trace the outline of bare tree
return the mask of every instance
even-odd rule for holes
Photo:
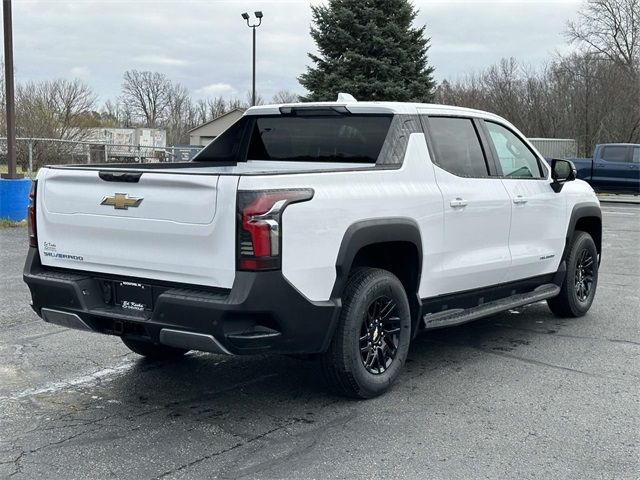
[[[164,124],[167,130],[167,140],[169,145],[185,143],[188,143],[188,131],[196,125],[197,121],[197,110],[194,106],[187,89],[182,85],[178,83],[170,86],[168,93],[168,100],[166,120]]]
[[[637,66],[640,56],[640,0],[587,0],[576,21],[568,21],[566,35],[570,42],[584,46],[588,50],[631,68]]]
[[[227,103],[223,97],[215,97],[208,100],[209,119],[213,119],[218,117],[222,115],[227,112],[229,108],[229,104]]]
[[[243,107],[247,108],[251,106],[252,106],[252,95],[250,91],[247,91],[244,102],[240,102],[241,107]],[[255,103],[255,105],[261,105],[265,104],[264,98],[260,94],[256,94]]]
[[[272,102],[277,104],[288,103],[295,103],[300,101],[300,96],[288,90],[284,89],[277,92],[272,98]]]
[[[575,72],[581,76],[584,87],[584,135],[587,146],[598,139],[605,138],[618,139],[615,141],[637,141],[640,136],[640,0],[587,0],[576,21],[568,22],[566,34],[570,42],[580,45],[586,53],[604,59],[608,59],[608,63],[596,62],[595,72],[588,72],[582,67]],[[587,118],[593,114],[597,115],[598,122],[596,126]]]
[[[35,137],[77,141],[85,140],[89,134],[87,127],[94,127],[101,123],[100,114],[94,111],[96,96],[90,86],[79,80],[61,80],[56,80],[18,84],[16,90],[16,114],[17,134],[21,137]],[[70,144],[60,143],[49,144],[44,148],[38,148],[34,143],[34,163],[36,168],[45,163],[59,163],[65,161],[74,147]],[[27,153],[21,150],[26,146],[22,143],[18,150],[19,158]]]
[[[76,79],[71,81],[65,80],[60,80],[49,83],[52,107],[56,114],[60,135],[68,138],[73,137],[76,139],[84,136],[84,131],[76,131],[84,127],[91,127],[93,122],[86,121],[95,107],[97,97],[90,86],[80,80]],[[98,119],[95,123],[99,122],[99,116]]]
[[[134,111],[132,105],[123,101],[122,97],[118,97],[118,101],[120,113],[119,122],[119,126],[126,128],[140,126],[140,124],[136,123]]]
[[[207,122],[222,115],[228,111],[228,104],[223,97],[215,97],[200,99],[194,105],[196,124],[202,124]]]
[[[249,96],[247,101],[244,101],[237,98],[232,98],[227,101],[226,106],[226,112],[239,108],[246,108],[251,106],[251,97]],[[258,102],[261,98],[257,95],[256,101]]]
[[[120,122],[121,114],[121,107],[118,101],[113,101],[109,99],[104,103],[102,109],[102,113],[105,118],[112,120],[115,126],[119,126]]]
[[[436,98],[438,102],[492,111],[508,119],[529,137],[573,138],[577,140],[580,155],[590,156],[596,143],[621,142],[640,143],[640,95],[637,84],[629,80],[628,68],[607,58],[587,52],[561,56],[539,69],[526,68],[512,59],[504,59],[481,73],[470,75],[458,82],[443,81],[436,90]]]
[[[494,111],[498,111],[513,122],[520,124],[524,123],[522,106],[523,100],[523,89],[525,81],[523,77],[523,69],[514,58],[503,58],[496,64],[489,67],[484,73],[481,78],[481,82],[485,87],[485,92]]]
[[[198,125],[205,124],[208,120],[208,116],[207,99],[199,99],[194,106],[196,117],[196,121]]]
[[[130,107],[133,113],[141,117],[147,127],[156,128],[162,120],[170,103],[172,85],[169,79],[163,74],[156,72],[131,70],[124,73],[122,87],[122,100],[124,104]]]
[[[19,136],[43,137],[70,140],[82,140],[86,135],[82,127],[86,126],[87,114],[94,110],[97,98],[91,87],[80,80],[67,80],[62,79],[42,82],[29,82],[25,84],[18,85],[16,91],[16,111],[18,131]]]

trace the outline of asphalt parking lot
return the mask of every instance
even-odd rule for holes
[[[640,205],[604,204],[604,256],[596,301],[587,317],[573,320],[556,319],[543,302],[461,327],[419,335],[411,348],[408,364],[397,386],[388,394],[370,401],[349,401],[326,393],[316,363],[284,357],[232,357],[195,353],[176,363],[148,362],[129,352],[117,338],[76,332],[45,324],[30,310],[28,290],[21,280],[27,237],[25,228],[0,228],[0,478],[368,478],[512,478],[639,479],[640,466]]]

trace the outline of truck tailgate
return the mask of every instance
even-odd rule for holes
[[[162,281],[230,288],[235,277],[235,198],[238,178],[233,176],[203,175],[183,175],[168,173],[141,174],[138,182],[104,181],[96,170],[44,169],[39,177],[37,219],[39,251],[43,265],[140,278],[156,279]]]

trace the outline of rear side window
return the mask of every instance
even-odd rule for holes
[[[303,161],[318,162],[376,163],[391,123],[392,116],[368,115],[329,115],[325,116],[265,116],[256,118],[250,140],[247,160]]]
[[[538,160],[534,153],[529,149],[525,143],[512,132],[506,128],[496,123],[485,121],[491,140],[495,148],[500,165],[504,176],[510,178],[542,178],[542,174]]]
[[[488,170],[484,153],[474,125],[471,119],[442,117],[428,117],[429,131],[435,152],[435,163],[452,174],[463,177],[488,177]]]
[[[602,159],[606,161],[619,162],[627,162],[627,146],[604,146],[602,153]]]
[[[192,161],[231,162],[238,162],[243,154],[243,140],[248,123],[246,117],[243,117],[218,136],[201,151]]]
[[[640,147],[634,147],[633,152],[633,160],[632,158],[633,163],[640,163]]]

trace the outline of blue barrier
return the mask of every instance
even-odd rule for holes
[[[0,179],[0,219],[7,219],[16,222],[22,221],[27,218],[28,196],[31,185],[31,179]]]

